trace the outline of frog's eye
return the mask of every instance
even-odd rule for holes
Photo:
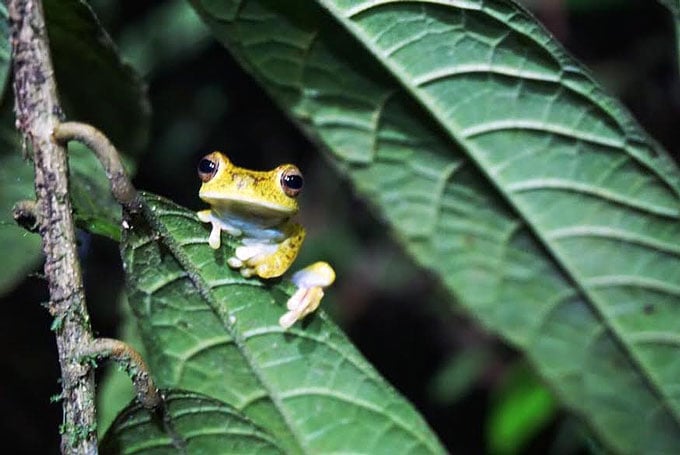
[[[205,156],[199,161],[198,168],[198,175],[202,182],[207,182],[211,180],[217,172],[218,168],[218,162],[213,153]]]
[[[304,181],[303,177],[300,171],[295,166],[291,166],[283,171],[280,178],[281,186],[285,194],[291,197],[294,197],[298,195],[302,189]]]

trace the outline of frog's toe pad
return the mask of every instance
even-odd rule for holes
[[[231,257],[227,259],[227,263],[231,268],[238,269],[242,267],[243,265],[243,261],[242,261],[236,257]]]
[[[298,271],[292,276],[291,281],[299,288],[326,287],[332,284],[335,279],[335,271],[327,262],[319,261]]]

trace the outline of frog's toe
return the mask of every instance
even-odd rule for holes
[[[317,309],[324,295],[323,287],[312,287],[310,288],[299,288],[287,302],[287,307],[289,311],[279,318],[279,324],[283,329],[287,329],[293,325],[296,321],[300,320]]]
[[[241,275],[246,278],[249,278],[255,275],[255,271],[253,268],[249,267],[243,267],[239,269]]]
[[[243,261],[242,261],[236,257],[231,257],[227,259],[227,264],[232,268],[238,269],[242,267],[244,265]]]

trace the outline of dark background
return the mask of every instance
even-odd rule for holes
[[[444,443],[452,452],[481,453],[485,451],[485,426],[500,386],[508,374],[522,365],[516,353],[461,314],[455,314],[441,301],[447,297],[433,278],[414,268],[386,234],[386,228],[355,198],[349,186],[333,173],[307,140],[248,75],[244,74],[225,50],[183,16],[186,11],[179,2],[96,0],[92,4],[124,55],[146,76],[153,112],[153,125],[149,149],[139,162],[135,186],[165,196],[193,209],[201,208],[195,166],[200,156],[215,149],[225,150],[236,163],[250,168],[271,168],[284,161],[297,163],[305,173],[307,190],[300,215],[310,234],[303,255],[332,259],[341,278],[324,305],[375,367],[419,408]],[[594,72],[597,79],[624,101],[647,130],[677,156],[679,94],[673,30],[670,15],[652,0],[584,1],[533,1],[531,7],[564,44]],[[38,270],[2,300],[3,315],[0,319],[0,343],[4,348],[2,375],[0,379],[0,434],[5,448],[17,445],[10,453],[57,453],[61,408],[49,398],[60,391],[57,358],[50,318],[41,304],[48,298]],[[118,301],[123,279],[116,243],[80,233],[88,303],[97,336],[116,336],[119,319]],[[433,393],[432,380],[449,359],[463,351],[485,353],[483,366],[461,394],[449,398]],[[573,445],[558,441],[572,434],[573,421],[560,410],[529,441],[524,453],[571,453],[589,450],[579,437]],[[166,28],[178,21],[190,25],[170,32]],[[327,241],[330,237],[343,239],[340,246]]]

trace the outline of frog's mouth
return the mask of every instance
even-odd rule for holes
[[[255,217],[270,218],[272,217],[283,218],[294,215],[297,211],[296,209],[282,205],[268,202],[259,199],[243,197],[235,198],[230,198],[223,195],[218,196],[207,193],[205,194],[200,194],[200,198],[211,205],[212,209],[223,215],[233,214],[246,217]]]

